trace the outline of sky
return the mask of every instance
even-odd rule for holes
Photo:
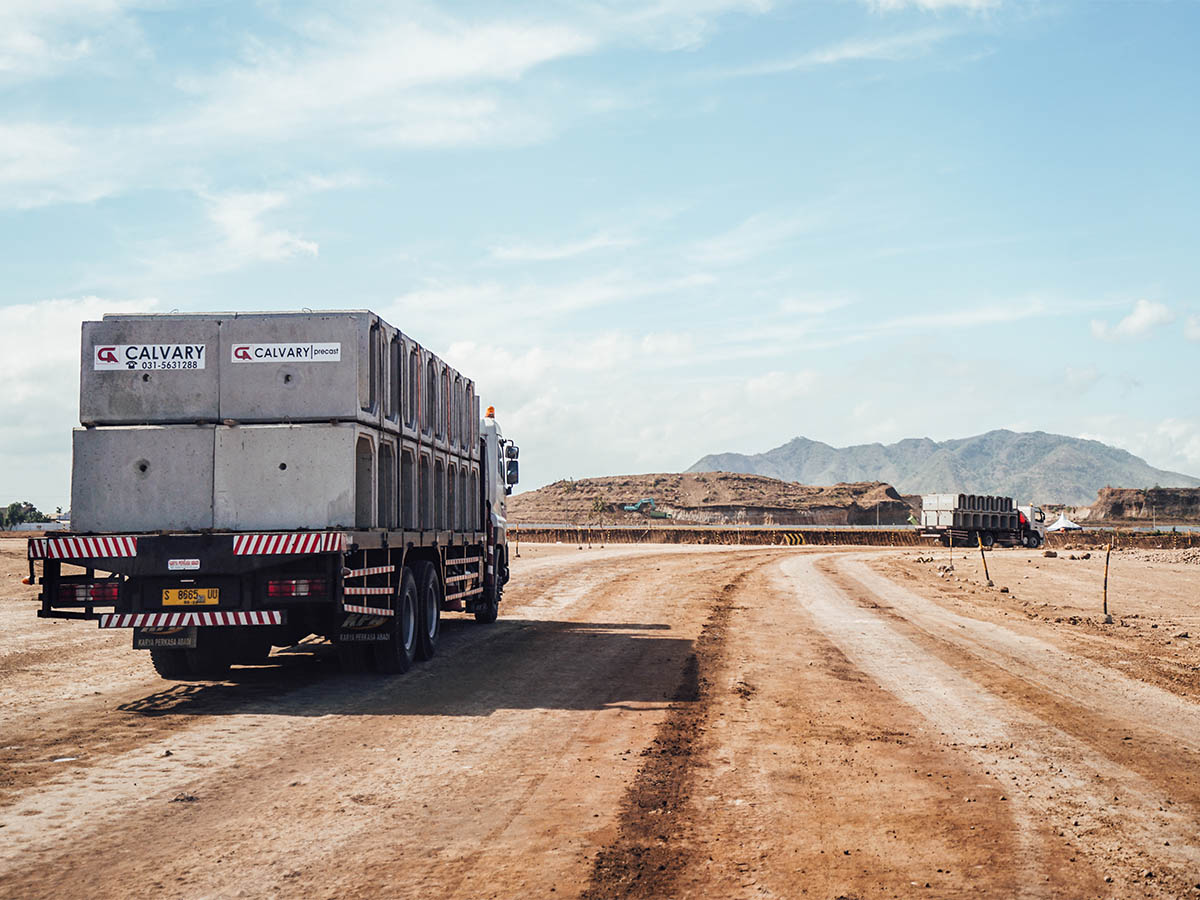
[[[70,431],[78,417],[79,322],[110,312],[371,308],[476,380],[481,398],[521,447],[523,489],[564,478],[683,469],[708,452],[762,452],[800,435],[839,446],[926,436],[940,441],[1004,427],[1094,438],[1129,450],[1156,466],[1200,476],[1200,189],[1196,149],[1200,144],[1200,2],[1044,0],[676,0],[520,3],[338,4],[108,0],[5,0],[0,18],[0,500],[29,500],[46,510],[69,505]]]

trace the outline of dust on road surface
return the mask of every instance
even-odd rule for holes
[[[990,589],[973,558],[943,556],[862,548],[522,547],[499,621],[492,627],[449,616],[437,658],[400,677],[345,676],[321,641],[276,652],[268,666],[236,668],[227,682],[161,682],[125,633],[35,619],[34,589],[21,586],[23,542],[0,542],[0,897],[912,897],[1200,897],[1200,565],[1118,556],[1110,585],[1117,624],[1099,623],[1097,560],[1047,559],[1024,550],[992,553]]]

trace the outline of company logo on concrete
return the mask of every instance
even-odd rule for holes
[[[206,344],[141,344],[135,345],[101,345],[94,348],[94,370],[99,371],[128,369],[133,370],[155,370],[198,371],[206,368]]]
[[[284,343],[240,344],[232,346],[231,361],[235,363],[254,363],[287,362],[301,363],[310,362],[339,362],[341,358],[341,344],[337,342],[324,342],[320,343]]]

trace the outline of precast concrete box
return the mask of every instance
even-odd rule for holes
[[[946,494],[927,494],[922,496],[922,509],[925,511],[951,511],[962,506],[963,495],[951,494]]]
[[[80,384],[80,423],[86,425],[124,425],[215,422],[218,416],[218,315],[114,315],[82,324]]]
[[[113,533],[212,529],[213,521],[214,425],[178,425],[76,429],[73,434],[72,499],[72,530],[85,533]]]
[[[376,527],[379,430],[355,423],[311,424],[223,426],[216,427],[213,508],[214,528],[231,530],[362,529]]]
[[[333,311],[305,313],[259,313],[239,314],[222,320],[220,331],[220,419],[244,423],[356,421],[379,426],[386,388],[383,322],[369,311]]]

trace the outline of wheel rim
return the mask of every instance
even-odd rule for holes
[[[436,637],[439,629],[437,591],[431,584],[429,588],[426,592],[425,603],[425,616],[427,636],[432,639]]]
[[[415,616],[415,610],[412,603],[405,603],[404,606],[401,624],[401,635],[405,649],[412,647],[414,643],[416,629]]]

